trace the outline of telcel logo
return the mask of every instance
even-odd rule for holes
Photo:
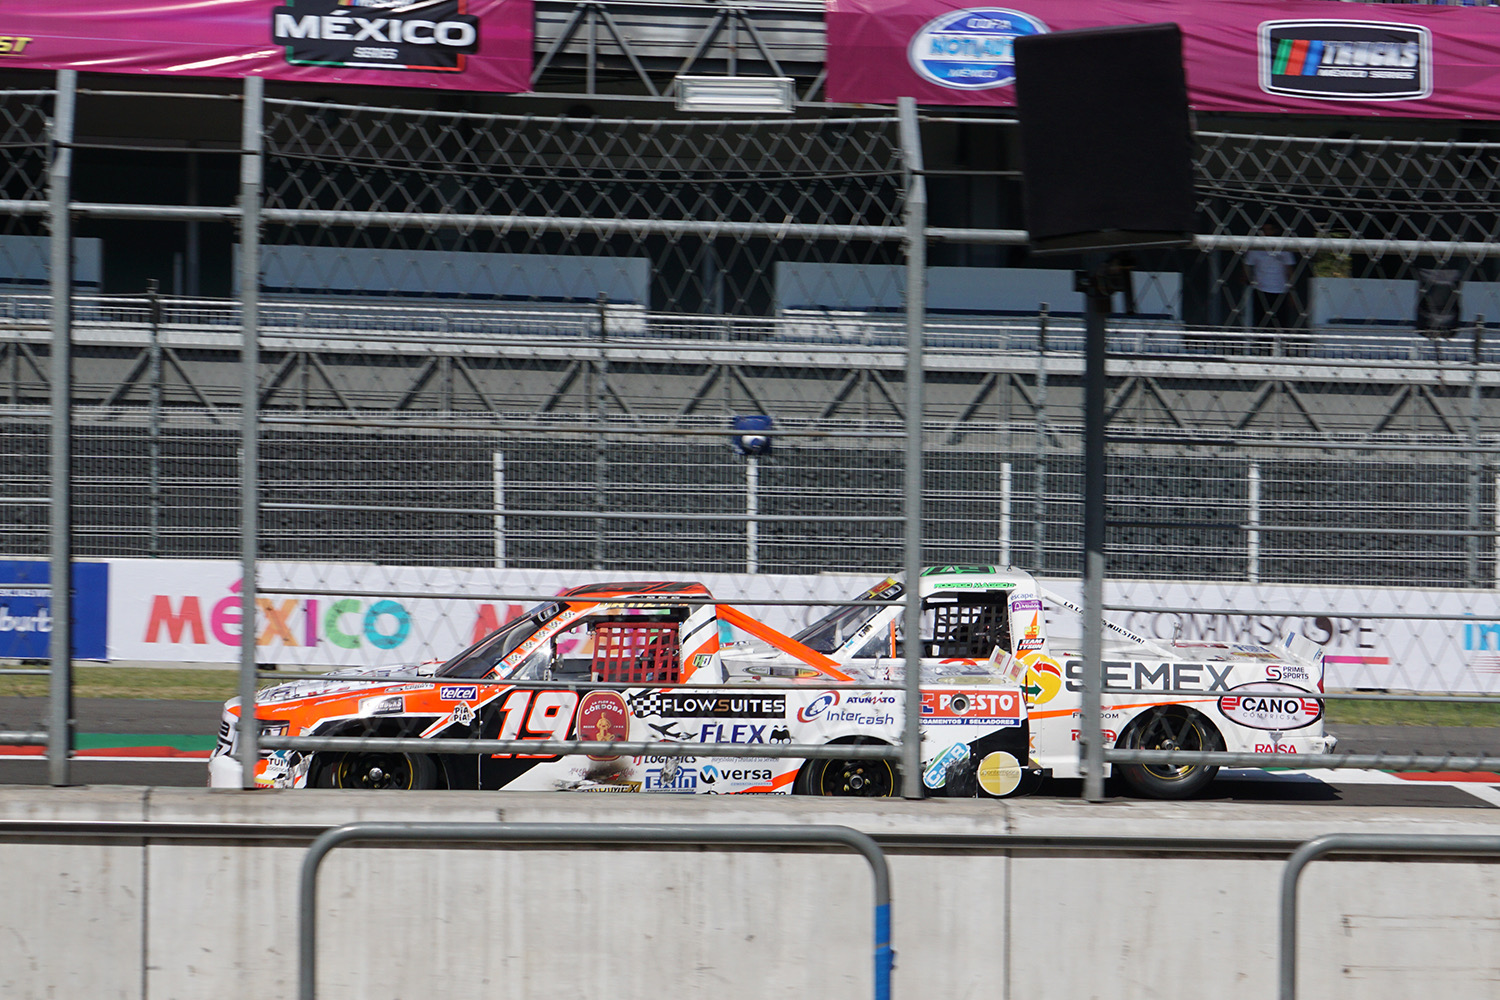
[[[1353,20],[1288,20],[1263,22],[1259,28],[1259,81],[1262,91],[1273,94],[1330,100],[1416,100],[1432,94],[1432,51],[1430,30],[1419,25]]]
[[[979,8],[948,12],[928,22],[913,36],[908,48],[908,63],[921,78],[945,88],[975,90],[1010,85],[1016,80],[1012,44],[1016,37],[1046,33],[1049,29],[1041,21],[1021,12],[1005,9]]]

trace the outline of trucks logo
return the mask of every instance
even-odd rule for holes
[[[951,89],[970,90],[987,89],[1012,84],[1015,79],[1013,44],[1015,37],[1045,33],[1049,30],[1042,21],[1020,12],[1004,9],[978,8],[947,12],[928,22],[913,36],[908,48],[908,61],[913,70],[926,81]],[[942,567],[926,570],[924,576],[952,573],[993,573],[992,567]],[[969,587],[975,584],[942,584],[937,587]],[[1012,587],[1012,582],[992,586]]]
[[[402,70],[461,72],[464,67],[464,56],[478,51],[479,18],[465,14],[466,0],[293,0],[272,10],[272,42],[285,47],[288,64]]]
[[[586,693],[579,703],[577,718],[578,739],[605,742],[616,742],[629,736],[629,715],[624,698],[616,691],[596,690]],[[592,760],[615,760],[615,756],[601,756],[589,755]]]
[[[924,691],[922,695],[921,714],[923,723],[929,725],[980,722],[1010,726],[1020,725],[1022,715],[1021,698],[1014,691],[956,690],[952,691]]]
[[[786,695],[739,695],[693,694],[674,691],[654,691],[635,694],[628,699],[631,713],[639,717],[684,718],[708,718],[729,717],[752,718],[785,718]]]
[[[1426,98],[1432,94],[1432,51],[1430,30],[1416,25],[1354,20],[1290,20],[1264,22],[1259,26],[1259,84],[1266,93],[1329,100],[1410,100]]]
[[[1218,698],[1218,709],[1231,721],[1250,728],[1278,732],[1303,728],[1318,721],[1323,713],[1320,700],[1301,696],[1309,692],[1288,684],[1265,682],[1254,682],[1233,687],[1232,692]]]

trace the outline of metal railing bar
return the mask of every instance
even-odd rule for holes
[[[1321,692],[1317,691],[1277,691],[1273,689],[1256,692],[1240,688],[1239,693],[1285,694],[1322,702],[1332,701],[1431,702],[1435,703],[1490,704],[1500,708],[1500,694],[1435,694],[1346,691]],[[1207,691],[1202,690],[1123,688],[1105,687],[1103,694],[1147,695],[1209,699],[1233,693],[1228,687]],[[1278,682],[1264,681],[1268,684]]]
[[[1306,842],[1291,855],[1282,872],[1279,901],[1280,907],[1278,985],[1278,1000],[1296,1000],[1296,949],[1298,884],[1302,873],[1310,862],[1332,853],[1387,854],[1436,854],[1489,855],[1500,854],[1500,836],[1423,834],[1354,834],[1341,833],[1322,836]]]
[[[302,863],[299,884],[299,1000],[314,1000],[316,993],[316,930],[317,872],[322,861],[335,847],[355,841],[414,842],[439,841],[451,843],[596,844],[616,847],[624,845],[842,846],[862,855],[868,863],[874,880],[874,1000],[890,1000],[890,975],[894,962],[890,933],[890,882],[887,861],[877,842],[866,834],[845,826],[815,826],[722,824],[492,823],[399,823],[355,822],[325,832],[314,841]]]
[[[808,523],[853,523],[857,522],[884,523],[901,522],[901,515],[880,516],[866,515],[793,515],[747,514],[743,512],[708,513],[636,512],[600,512],[576,510],[525,510],[497,507],[469,508],[343,504],[322,504],[262,502],[261,510],[304,511],[340,511],[453,514],[490,518],[500,515],[519,517],[574,518],[594,520],[710,521]]]
[[[1500,756],[1478,756],[1376,753],[1372,754],[1284,754],[1206,751],[1115,749],[1105,748],[1105,762],[1123,763],[1185,765],[1200,764],[1230,767],[1305,769],[1337,769],[1350,768],[1380,770],[1437,771],[1500,771]]]
[[[717,757],[748,758],[901,760],[901,747],[892,745],[758,743],[754,744],[632,741],[544,740],[500,740],[399,737],[290,737],[262,735],[258,743],[263,749],[338,752],[367,751],[397,753],[420,751],[424,754],[501,754],[555,756],[581,754],[607,756]],[[768,729],[777,720],[764,720]]]
[[[50,735],[47,731],[30,732],[21,731],[0,731],[0,745],[22,745],[26,746],[47,745]]]
[[[804,691],[825,687],[841,690],[904,690],[904,684],[887,682],[853,683],[836,681],[828,677],[818,684],[782,682],[766,680],[749,683],[652,683],[641,685],[623,685],[619,682],[599,682],[565,679],[549,681],[511,680],[492,678],[467,678],[414,674],[378,675],[339,674],[335,671],[286,673],[281,671],[259,671],[256,676],[261,679],[284,681],[318,679],[378,684],[401,683],[447,684],[494,686],[547,690],[572,689],[585,690],[594,689],[619,690],[623,687],[648,687],[654,691],[680,691],[686,693],[697,691],[737,691],[743,693],[770,691]]]
[[[647,435],[674,437],[712,437],[727,438],[733,435],[731,428],[697,428],[633,424],[629,426],[515,421],[434,420],[430,419],[405,420],[391,417],[364,417],[298,416],[266,415],[259,421],[263,425],[298,425],[356,427],[385,427],[403,429],[473,430],[484,431],[522,431],[536,433],[606,435],[612,436]],[[904,431],[864,430],[856,427],[834,430],[799,430],[776,427],[772,437],[825,439],[845,437],[856,437],[862,439],[905,439]]]
[[[1328,609],[1315,610],[1303,609],[1291,610],[1260,608],[1171,607],[1112,604],[1106,604],[1104,610],[1162,614],[1207,614],[1240,617],[1333,618],[1488,622],[1500,620],[1500,613],[1490,615],[1459,613],[1380,611],[1347,612]],[[1452,594],[1465,594],[1463,590],[1453,589]],[[1272,584],[1280,587],[1287,584]]]
[[[877,607],[900,606],[902,601],[861,599],[785,598],[723,598],[667,595],[631,594],[617,598],[604,597],[596,594],[581,594],[568,597],[555,594],[378,590],[318,589],[260,586],[257,592],[265,594],[321,596],[415,598],[546,603],[592,602],[607,603],[624,601],[633,604],[658,604],[716,606],[721,605],[835,607]]]

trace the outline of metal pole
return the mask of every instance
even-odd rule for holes
[[[1013,495],[1013,467],[1011,462],[1001,462],[1000,503],[999,561],[1001,565],[1008,567],[1012,565],[1012,517]]]
[[[51,358],[50,509],[50,612],[53,624],[49,644],[50,666],[50,721],[48,747],[49,779],[52,785],[68,785],[73,737],[72,649],[72,475],[71,324],[72,253],[69,209],[77,85],[77,71],[59,70],[52,124],[51,164],[49,186]]]
[[[158,280],[150,278],[147,290],[150,320],[149,377],[150,386],[148,428],[149,460],[148,514],[149,524],[148,553],[151,558],[158,558],[162,555],[160,540],[161,498],[160,466],[161,462],[161,428],[163,359],[159,334],[161,315]]]
[[[1259,530],[1261,519],[1261,468],[1259,462],[1252,460],[1248,465],[1247,490],[1248,500],[1247,523],[1251,526],[1246,532],[1247,564],[1246,578],[1249,583],[1258,583],[1260,579],[1260,556],[1261,534]]]
[[[1033,541],[1033,573],[1040,575],[1045,571],[1044,559],[1047,530],[1046,492],[1048,471],[1046,410],[1047,392],[1047,367],[1046,358],[1049,303],[1040,303],[1036,384],[1035,425],[1036,431],[1035,460],[1036,466]]]
[[[492,500],[495,511],[493,528],[494,536],[494,566],[498,569],[505,569],[507,556],[506,549],[505,481],[505,452],[497,451],[492,454]]]
[[[904,652],[905,709],[902,742],[903,753],[902,796],[912,799],[922,798],[920,733],[921,631],[920,581],[923,562],[923,417],[924,405],[923,362],[925,319],[926,241],[926,195],[920,135],[914,98],[898,98],[900,139],[905,163],[907,194],[905,207],[906,305],[906,449],[904,474],[905,566]]]
[[[758,517],[759,513],[758,492],[758,457],[750,454],[746,459],[746,572],[752,574],[758,573]]]
[[[889,870],[884,852],[870,836],[845,826],[820,826],[721,824],[499,823],[402,823],[356,822],[327,831],[316,838],[302,861],[299,883],[299,943],[298,1000],[316,1000],[316,937],[317,871],[323,859],[335,846],[356,840],[393,841],[501,842],[506,843],[644,845],[681,844],[844,846],[864,856],[870,867],[874,882],[874,1000],[891,1000],[890,982],[894,959],[890,933],[891,922]]]
[[[598,296],[598,309],[599,355],[593,374],[590,404],[596,425],[594,475],[594,507],[596,513],[603,513],[606,505],[606,485],[608,463],[607,444],[603,429],[607,411],[607,384],[608,372],[605,345],[607,338],[607,297],[602,291]],[[593,570],[604,571],[606,563],[606,520],[596,517]]]
[[[258,327],[264,80],[253,75],[244,80],[240,206],[241,211],[240,302],[242,322],[241,375],[241,572],[240,711],[238,745],[244,788],[255,788],[256,766],[259,760],[258,725],[255,714],[257,614],[256,569],[258,542]]]
[[[1473,533],[1466,540],[1467,586],[1480,587],[1480,554],[1481,540],[1478,535],[1481,519],[1481,494],[1484,458],[1480,450],[1482,395],[1480,380],[1481,355],[1483,332],[1483,315],[1477,315],[1473,331],[1472,365],[1470,391],[1470,451],[1467,528]]]
[[[1110,306],[1110,295],[1105,289],[1105,262],[1100,260],[1092,264],[1085,283],[1086,327],[1084,390],[1084,489],[1083,504],[1084,564],[1083,683],[1079,744],[1084,799],[1095,802],[1103,800],[1103,755],[1101,713],[1106,466],[1105,445],[1105,368],[1106,346],[1105,320]]]

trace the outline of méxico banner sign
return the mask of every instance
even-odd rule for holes
[[[888,104],[905,95],[925,104],[1014,106],[1013,41],[1018,37],[1068,30],[1172,22],[1181,26],[1190,105],[1202,111],[1445,118],[1500,118],[1500,16],[1490,8],[1230,0],[1029,0],[992,6],[940,0],[827,0],[827,93],[832,102]]]
[[[520,93],[530,88],[533,39],[533,0],[119,0],[6,0],[0,15],[0,64],[6,67],[196,77],[262,77],[279,80]]]

